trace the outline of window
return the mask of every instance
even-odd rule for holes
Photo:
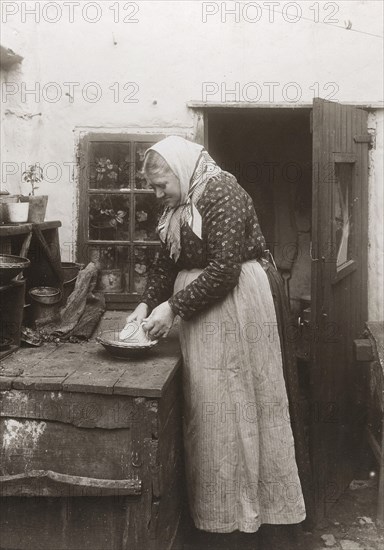
[[[336,264],[337,269],[339,269],[352,259],[351,248],[351,231],[353,222],[352,217],[351,191],[352,173],[353,164],[341,163],[336,163],[336,178],[334,188],[334,207],[333,211],[334,217],[335,234]]]
[[[356,199],[354,197],[355,163],[353,155],[339,154],[334,154],[336,162],[333,169],[335,169],[332,188],[333,192],[332,203],[333,218],[332,223],[333,227],[332,236],[332,258],[335,263],[334,282],[337,282],[356,269],[355,258],[354,260],[355,233]]]
[[[118,307],[137,301],[145,286],[149,269],[158,254],[160,243],[156,233],[156,227],[161,211],[153,191],[147,187],[145,179],[141,173],[145,151],[152,145],[164,137],[160,135],[144,135],[90,134],[83,139],[80,145],[81,166],[79,228],[79,260],[85,262],[94,261],[99,269],[98,290],[104,291],[109,308]]]

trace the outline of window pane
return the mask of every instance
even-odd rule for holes
[[[137,142],[135,145],[135,164],[136,162],[135,171],[135,189],[149,189],[145,178],[142,172],[144,157],[146,150],[154,144],[154,142]]]
[[[159,241],[156,231],[157,224],[162,210],[161,203],[156,198],[154,194],[148,194],[135,195],[135,225],[134,240],[147,241]]]
[[[130,251],[129,247],[119,246],[89,246],[89,261],[93,261],[99,269],[98,290],[115,293],[129,292]]]
[[[336,262],[336,266],[340,267],[352,258],[352,231],[353,227],[352,210],[352,184],[353,164],[349,163],[336,163],[336,176],[334,188],[334,216],[335,238]]]
[[[130,215],[130,197],[126,195],[114,195],[98,194],[89,196],[89,239],[94,240],[130,240],[130,227],[129,223]]]
[[[155,260],[158,256],[159,252],[159,247],[135,247],[134,256],[135,261],[134,270],[134,291],[141,294],[145,289],[147,282],[149,270],[151,266]]]
[[[130,174],[132,170],[130,151],[131,147],[131,143],[115,142],[92,142],[91,147],[89,177],[89,189],[130,189]]]

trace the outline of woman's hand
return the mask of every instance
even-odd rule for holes
[[[119,340],[125,340],[133,335],[136,331],[130,325],[133,321],[141,325],[142,321],[148,314],[149,309],[148,305],[144,303],[140,303],[132,313],[127,317],[125,327],[119,332]]]
[[[170,306],[168,302],[164,302],[152,310],[151,314],[145,321],[143,328],[147,333],[150,338],[155,339],[167,336],[173,324],[174,319],[175,315]]]
[[[140,323],[148,316],[149,306],[145,303],[140,303],[132,313],[127,317],[126,322],[127,323],[131,322],[132,321],[136,321]]]

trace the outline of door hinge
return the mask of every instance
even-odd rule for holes
[[[368,143],[370,149],[371,147],[372,149],[374,142],[374,136],[370,134],[364,134],[360,135],[355,135],[354,138],[354,142],[357,143]]]

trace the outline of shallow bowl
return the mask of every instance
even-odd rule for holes
[[[112,356],[119,358],[138,357],[146,354],[152,350],[158,343],[158,340],[153,340],[147,343],[141,344],[133,340],[129,342],[119,340],[119,331],[113,330],[107,330],[100,334],[96,339]]]

